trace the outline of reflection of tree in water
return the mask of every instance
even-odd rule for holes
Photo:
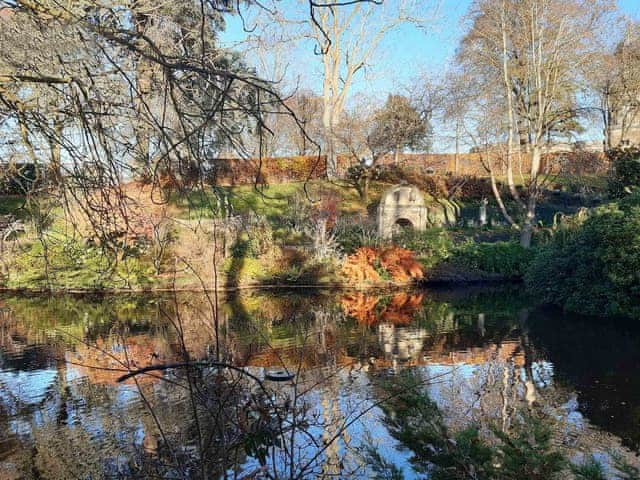
[[[103,477],[99,473],[130,477],[163,476],[172,471],[179,478],[217,478],[227,469],[247,462],[247,453],[264,465],[270,461],[265,455],[278,443],[280,465],[294,465],[301,456],[286,448],[278,438],[293,428],[286,421],[290,412],[307,409],[302,399],[296,406],[284,397],[280,405],[274,405],[271,396],[262,391],[260,385],[238,371],[210,367],[208,363],[162,372],[150,372],[162,379],[141,374],[129,380],[127,388],[113,384],[123,370],[184,361],[210,360],[216,339],[207,302],[191,298],[183,301],[159,300],[156,308],[122,315],[113,308],[103,308],[110,323],[94,326],[81,311],[82,301],[76,306],[78,327],[65,319],[64,327],[75,334],[69,335],[58,359],[64,374],[57,377],[56,398],[50,397],[36,408],[44,412],[65,412],[61,415],[44,416],[25,443],[34,445],[36,456],[27,455],[24,464],[35,468],[43,478],[64,478]],[[305,341],[300,344],[288,340],[290,332],[273,310],[269,334],[262,343],[262,352],[272,351],[268,345],[274,341],[281,346],[276,356],[281,361],[288,347],[292,366],[304,369],[321,364],[335,366],[336,321],[330,310],[319,309],[309,312],[296,335]],[[223,356],[242,358],[242,346],[237,342],[242,331],[226,328],[228,311],[220,308]],[[54,332],[56,325],[53,319],[60,311],[58,304],[37,318],[28,301],[21,311],[28,312],[23,323]],[[326,427],[331,432],[330,423],[339,424],[340,412],[335,403]],[[326,375],[309,375],[305,388],[327,379]],[[324,454],[311,461],[307,468],[315,472],[326,458]],[[308,421],[301,418],[296,437],[308,427]],[[31,452],[29,448],[16,448],[11,451]],[[73,448],[73,453],[65,456],[65,448]],[[279,339],[278,331],[288,333]],[[264,366],[277,364],[268,360]],[[326,455],[336,451],[327,448]],[[292,302],[284,302],[290,310]],[[246,358],[253,363],[253,354]],[[333,429],[338,437],[343,433]],[[137,323],[141,313],[144,319]],[[128,459],[123,465],[119,459]]]
[[[141,334],[130,336],[99,338],[92,344],[80,344],[72,351],[66,353],[66,360],[75,366],[80,376],[88,378],[91,383],[98,384],[115,384],[118,378],[129,370],[134,370],[154,365],[160,365],[177,359],[175,353],[170,351],[166,339],[160,339]],[[138,382],[159,381],[158,377],[149,375],[140,378]],[[127,383],[133,383],[130,379]]]
[[[487,319],[486,314],[463,310],[458,312],[452,304],[428,300],[424,294],[401,292],[394,295],[376,296],[359,293],[349,294],[342,297],[341,305],[346,315],[356,319],[361,326],[376,326],[378,343],[383,355],[373,361],[380,366],[396,366],[395,362],[400,362],[406,366],[434,363],[451,365],[458,363],[479,364],[490,360],[496,356],[500,358],[514,358],[518,364],[523,364],[523,348],[519,341],[518,323],[500,317]]]
[[[86,333],[93,345],[108,353],[94,352],[82,342],[66,344],[67,360],[41,366],[58,370],[52,394],[24,416],[35,420],[37,411],[46,412],[43,422],[10,448],[9,457],[26,456],[23,464],[49,465],[64,478],[102,468],[125,477],[163,476],[172,470],[180,478],[222,475],[223,470],[240,466],[245,474],[266,469],[280,472],[274,477],[287,477],[287,466],[310,475],[345,475],[354,461],[352,453],[362,440],[343,427],[377,397],[359,382],[364,378],[383,378],[391,371],[439,369],[447,374],[428,388],[453,428],[461,428],[471,420],[489,429],[492,424],[508,430],[523,408],[550,407],[559,403],[552,396],[553,377],[526,328],[526,314],[497,315],[465,303],[437,301],[418,294],[407,293],[380,297],[352,296],[334,303],[330,298],[254,295],[233,300],[244,304],[239,311],[230,304],[221,308],[220,344],[226,358],[231,358],[247,372],[258,376],[258,383],[240,372],[212,367],[211,349],[216,340],[208,302],[191,297],[165,299],[136,312],[110,308],[112,324],[91,326]],[[110,368],[122,360],[125,349],[130,367],[185,361],[207,361],[192,367],[154,372],[162,381],[140,374],[123,386],[114,384],[114,372],[93,367]],[[283,366],[296,373],[295,383],[272,384],[262,381],[264,371]],[[343,311],[361,315],[362,323],[344,321]],[[44,337],[24,325],[20,327],[34,339]],[[83,319],[81,302],[73,311],[74,318]],[[66,445],[73,445],[74,453],[64,459]],[[67,322],[61,321],[67,329],[77,328]],[[364,405],[355,399],[366,398]]]

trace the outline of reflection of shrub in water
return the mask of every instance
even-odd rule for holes
[[[423,294],[411,294],[404,292],[395,294],[391,297],[371,296],[360,293],[349,294],[344,296],[341,300],[341,304],[345,315],[355,318],[359,324],[369,326],[384,322],[391,323],[395,325],[406,325],[412,322],[416,313],[422,308]]]
[[[494,480],[518,479],[545,480],[556,478],[565,478],[575,480],[591,480],[607,478],[602,467],[595,464],[593,457],[586,458],[583,464],[571,465],[569,459],[572,454],[556,437],[558,419],[544,412],[518,407],[513,424],[507,429],[501,429],[491,423],[491,419],[487,419],[488,425],[468,424],[455,428],[449,425],[439,407],[429,396],[428,390],[429,380],[414,371],[405,370],[397,377],[385,380],[379,384],[385,423],[393,437],[411,452],[410,462],[414,472],[424,475],[417,478],[457,480],[477,479]],[[369,439],[369,445],[364,456],[371,471],[371,478],[381,479],[386,478],[400,479],[404,477],[400,467],[387,460],[373,440]],[[619,478],[635,478],[624,474],[631,468],[622,461],[616,461],[616,467],[620,472]]]

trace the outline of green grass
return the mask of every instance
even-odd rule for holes
[[[365,211],[366,207],[362,202],[354,188],[340,182],[314,181],[306,183],[306,193],[304,182],[296,182],[270,185],[263,187],[257,187],[250,185],[231,187],[219,187],[218,192],[229,198],[234,212],[242,214],[252,212],[260,216],[264,216],[271,220],[284,215],[289,205],[291,199],[297,195],[306,196],[311,200],[316,200],[321,192],[333,191],[340,197],[339,209],[341,213],[352,213]],[[179,218],[194,220],[214,218],[222,213],[218,209],[218,201],[213,191],[195,191],[173,199],[173,203],[179,208]],[[377,201],[386,185],[376,182],[371,182],[369,202]]]
[[[231,189],[231,202],[235,211],[241,213],[255,212],[258,216],[265,216],[269,218],[283,215],[288,207],[290,199],[297,194],[304,194],[304,183],[285,183],[267,186],[263,188],[256,188],[253,186],[245,186],[235,187]]]
[[[582,187],[595,192],[606,192],[608,184],[608,175],[583,175],[579,176],[573,175],[559,175],[553,179],[552,184],[561,186],[564,190],[577,191]]]
[[[259,215],[268,217],[282,215],[288,206],[288,199],[293,197],[296,193],[302,191],[302,184],[294,183],[289,183],[257,188],[250,186],[226,187],[219,188],[217,194],[212,191],[194,191],[173,199],[173,203],[180,209],[179,217],[186,219],[210,219],[224,214],[226,207],[219,204],[218,197],[227,196],[235,213],[247,213],[252,211]]]
[[[30,242],[13,260],[13,265],[5,285],[11,288],[109,288],[145,287],[150,285],[155,279],[150,259],[131,252],[126,256],[121,254],[119,258],[115,258],[107,251],[102,251],[98,247],[87,245],[77,238],[58,233],[49,233],[46,244],[39,241]]]

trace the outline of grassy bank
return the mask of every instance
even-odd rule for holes
[[[422,285],[526,281],[528,286],[541,300],[572,308],[564,294],[551,295],[552,287],[535,280],[536,275],[553,279],[554,286],[562,285],[562,274],[529,273],[543,265],[553,265],[556,258],[567,258],[567,249],[560,251],[560,239],[579,231],[578,227],[557,228],[549,224],[540,226],[533,249],[527,251],[518,245],[518,232],[493,221],[489,226],[433,225],[425,231],[402,230],[390,241],[383,241],[377,234],[375,215],[378,198],[390,184],[379,181],[372,182],[368,201],[364,203],[354,188],[343,182],[314,181],[273,185],[257,189],[252,186],[221,187],[211,190],[169,196],[166,203],[154,202],[144,190],[128,186],[128,193],[138,202],[129,221],[134,234],[104,239],[90,234],[89,225],[71,219],[50,199],[46,210],[37,204],[25,206],[21,197],[0,197],[0,212],[10,213],[23,219],[27,232],[4,244],[0,266],[0,287],[12,289],[61,289],[73,291],[207,289],[229,290],[267,286],[325,286],[333,288],[383,288],[406,285],[419,278]],[[363,274],[350,275],[343,270],[350,257],[367,248],[386,252],[392,245],[411,253],[406,262],[418,261],[425,275],[397,275],[374,259],[362,267]],[[635,285],[632,274],[618,269],[607,280],[605,291],[613,285],[622,291],[612,302],[622,306],[610,312],[621,313],[632,311],[620,298],[633,296]],[[564,193],[551,192],[541,206],[555,212],[565,207],[565,214],[579,209],[582,196],[569,191]],[[469,186],[466,197],[456,201],[473,216],[484,182],[479,180]],[[623,210],[606,215],[635,215],[634,206],[622,207],[598,207],[593,211]],[[442,209],[443,201],[422,190],[429,209]],[[630,246],[627,260],[634,260],[635,236],[626,236],[623,241]],[[589,205],[600,203],[600,192],[586,199]],[[609,253],[594,249],[600,255],[612,264]],[[608,231],[622,233],[621,229],[609,223]],[[571,262],[580,265],[580,252]],[[602,285],[596,279],[590,278],[590,285]],[[597,238],[599,244],[606,244],[607,239]]]

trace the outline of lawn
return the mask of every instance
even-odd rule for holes
[[[230,187],[217,187],[217,191],[196,191],[177,197],[172,200],[179,210],[179,217],[185,219],[200,219],[213,218],[219,215],[219,211],[225,212],[226,208],[220,208],[219,197],[226,197],[231,204],[234,212],[239,213],[253,212],[258,215],[272,220],[284,215],[291,202],[296,196],[311,201],[317,200],[320,194],[331,191],[337,194],[340,200],[339,209],[341,213],[351,213],[364,212],[366,208],[353,188],[341,182],[317,181],[305,183],[297,182],[269,185],[262,187],[257,187],[250,185]],[[385,186],[378,182],[372,182],[370,189],[370,202],[376,202]]]

